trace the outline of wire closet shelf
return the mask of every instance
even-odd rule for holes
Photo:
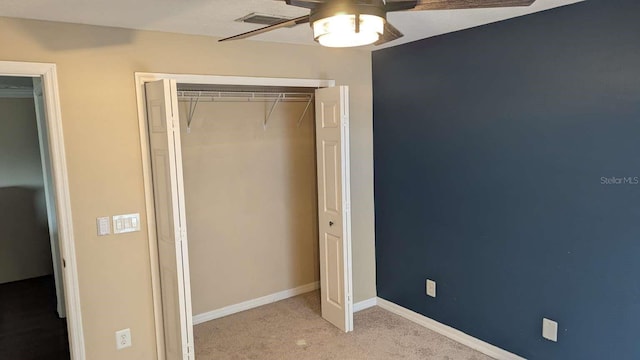
[[[292,102],[307,102],[313,98],[313,93],[307,92],[255,92],[233,91],[204,91],[178,90],[178,97],[179,101],[194,101],[205,102],[203,101],[214,102],[218,101],[221,102],[269,102],[273,101]]]
[[[263,124],[264,129],[266,129],[268,121],[279,103],[282,102],[306,102],[307,104],[303,112],[298,121],[297,126],[299,127],[314,99],[314,93],[308,92],[258,92],[236,91],[223,91],[177,90],[178,101],[183,102],[189,102],[189,107],[187,117],[187,130],[190,134],[191,125],[195,111],[199,102],[274,102],[265,118]]]

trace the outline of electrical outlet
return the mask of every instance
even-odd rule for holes
[[[546,318],[543,318],[543,327],[542,336],[546,339],[555,342],[557,342],[558,323],[554,321],[550,320]]]
[[[426,293],[427,295],[435,298],[436,296],[436,282],[432,280],[428,279],[426,281]]]
[[[119,351],[120,350],[127,347],[131,347],[132,346],[131,339],[131,333],[129,328],[121,330],[117,331],[116,331],[115,335],[116,339],[116,347]]]

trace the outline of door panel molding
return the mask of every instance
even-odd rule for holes
[[[318,217],[320,245],[321,301],[322,317],[344,331],[349,332],[353,330],[352,280],[351,271],[350,184],[350,176],[348,118],[348,87],[342,86],[316,90],[316,134],[318,177]]]
[[[164,333],[165,357],[169,360],[192,360],[195,356],[190,350],[194,345],[191,306],[189,263],[187,248],[188,240],[186,233],[186,216],[184,202],[184,190],[182,179],[181,149],[179,139],[180,135],[176,111],[177,87],[175,81],[167,79],[145,83],[147,106],[149,112],[148,123],[151,128],[149,143],[152,153],[151,164],[154,201],[155,205],[153,214],[155,218],[161,290]]]

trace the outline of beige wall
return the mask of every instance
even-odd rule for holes
[[[375,296],[375,272],[373,206],[371,63],[369,53],[358,50],[340,50],[250,41],[218,43],[213,38],[0,18],[0,60],[54,63],[58,65],[59,86],[70,184],[84,329],[88,359],[154,359],[155,347],[147,235],[143,232],[97,238],[95,227],[95,217],[139,211],[145,221],[143,182],[134,80],[134,71],[153,72],[335,79],[337,83],[351,86],[351,156],[353,232],[354,299],[358,301]],[[133,347],[122,351],[115,351],[114,331],[128,327],[132,330]]]
[[[182,151],[184,173],[193,313],[198,314],[318,281],[317,210],[314,128],[313,108],[305,117],[299,129],[296,124],[307,103],[281,103],[274,111],[265,130],[262,123],[272,104],[239,102],[201,102],[196,106],[189,134],[186,128],[188,103],[180,103]]]
[[[33,98],[0,98],[0,283],[4,283],[53,274],[51,252],[47,227],[47,218],[44,195],[42,168],[40,156],[35,107]]]

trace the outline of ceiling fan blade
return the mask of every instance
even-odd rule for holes
[[[327,1],[321,0],[283,0],[288,4],[286,5],[290,5],[313,10],[314,9],[320,5],[326,2]]]
[[[281,28],[293,26],[309,22],[310,15],[307,15],[284,21],[271,25],[240,34],[218,40],[218,42],[222,42],[226,41],[243,39],[264,33]]]
[[[383,34],[378,41],[374,43],[375,46],[379,45],[395,40],[404,36],[405,35],[401,32],[395,27],[388,22],[386,22],[384,27],[384,31]]]
[[[488,8],[529,6],[537,0],[419,0],[417,5],[412,9],[417,11],[426,10],[437,10],[460,9]]]
[[[395,1],[391,0],[387,0],[384,4],[384,8],[386,12],[390,12],[406,10],[410,10],[414,8],[419,2],[420,1],[414,0],[397,0]]]

